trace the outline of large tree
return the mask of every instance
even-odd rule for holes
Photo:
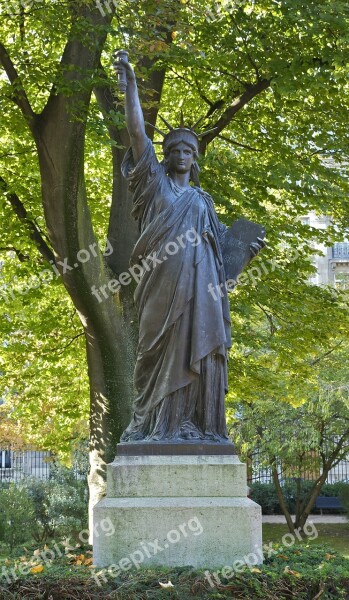
[[[201,117],[200,127],[214,129],[202,142],[202,184],[214,197],[226,223],[243,214],[267,225],[269,248],[264,260],[275,260],[279,267],[263,271],[259,288],[254,281],[233,299],[235,329],[242,335],[233,347],[233,375],[238,379],[245,354],[251,346],[250,307],[261,312],[270,328],[274,311],[290,319],[289,298],[294,311],[289,329],[291,347],[278,357],[285,376],[297,365],[291,346],[304,310],[308,319],[303,350],[315,356],[328,348],[338,334],[322,317],[321,311],[338,307],[338,298],[324,290],[316,291],[316,311],[311,311],[313,292],[306,282],[312,267],[308,259],[310,240],[328,241],[345,228],[348,183],[345,162],[348,150],[346,131],[347,97],[347,46],[348,8],[344,2],[323,0],[308,3],[286,0],[277,4],[270,0],[254,3],[159,1],[98,3],[87,0],[68,0],[62,3],[39,1],[18,5],[10,17],[7,4],[2,1],[0,59],[2,70],[0,81],[2,150],[0,168],[3,217],[7,225],[2,234],[1,250],[5,258],[2,269],[6,344],[3,348],[4,394],[19,416],[31,420],[32,431],[41,421],[47,447],[60,445],[59,426],[65,434],[65,445],[75,434],[80,411],[85,415],[86,397],[80,334],[85,338],[90,395],[91,504],[103,493],[105,463],[113,459],[116,443],[130,413],[135,332],[131,285],[122,285],[118,291],[109,281],[128,269],[128,257],[137,232],[130,216],[131,199],[119,169],[128,142],[122,114],[122,100],[116,91],[110,63],[113,47],[126,47],[136,67],[146,120],[154,126],[159,109],[175,123],[181,106],[188,126]],[[297,217],[310,209],[333,216],[335,227],[326,232],[309,230]],[[49,266],[59,270],[67,294],[62,293],[57,277],[41,287],[42,271]],[[249,378],[258,386],[267,380],[265,365]],[[39,382],[28,385],[28,377],[40,375]],[[329,156],[341,166],[335,168],[323,158]],[[40,276],[36,286],[27,280],[34,274]],[[21,359],[10,368],[11,359],[20,352]],[[18,377],[22,364],[25,384]],[[263,345],[257,337],[254,341],[257,348]],[[23,296],[23,281],[29,292]]]

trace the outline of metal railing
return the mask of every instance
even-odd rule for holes
[[[50,458],[50,453],[44,451],[30,450],[14,450],[10,448],[0,449],[0,482],[16,483],[28,477],[36,477],[40,479],[48,479],[50,475],[50,463],[48,459]]]
[[[250,483],[272,483],[273,479],[271,470],[261,464],[261,456],[257,451],[248,462],[248,479]],[[349,455],[346,460],[342,460],[334,467],[330,471],[326,480],[326,483],[331,484],[339,482],[349,482]],[[305,469],[296,475],[305,481],[314,481],[320,475],[322,471],[314,465],[314,467]],[[281,482],[295,477],[295,473],[292,473],[288,470],[283,468],[282,463],[279,463],[277,468],[279,476]]]

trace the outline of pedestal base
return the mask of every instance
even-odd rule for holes
[[[114,572],[147,566],[188,566],[207,568],[230,566],[236,559],[251,564],[261,563],[261,508],[247,497],[245,465],[239,462],[237,456],[178,456],[119,456],[107,469],[107,496],[94,507],[94,563],[101,567],[112,565]]]

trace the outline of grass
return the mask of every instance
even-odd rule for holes
[[[188,600],[308,600],[316,598],[323,600],[349,600],[349,523],[339,524],[318,524],[308,527],[309,536],[302,542],[289,543],[291,539],[287,527],[282,524],[263,524],[263,540],[266,545],[272,542],[273,551],[263,564],[252,568],[244,567],[241,572],[225,577],[220,571],[216,572],[218,579],[210,573],[215,585],[211,585],[203,570],[195,570],[191,568],[145,568],[124,572],[116,577],[106,569],[100,570],[93,566],[91,547],[67,548],[64,544],[51,542],[47,546],[27,545],[18,547],[11,557],[0,556],[0,576],[4,569],[16,576],[6,580],[0,578],[0,600]],[[56,555],[50,560],[50,549],[55,548]],[[99,580],[104,585],[96,585]],[[27,568],[25,574],[22,567]]]
[[[93,566],[91,547],[66,549],[63,544],[38,547],[34,546],[18,547],[11,558],[0,560],[0,575],[4,568],[9,572],[15,572],[15,577],[0,581],[0,600],[201,600],[258,600],[307,600],[317,598],[324,600],[347,600],[349,596],[349,561],[332,549],[334,540],[339,536],[338,526],[321,526],[319,537],[308,543],[294,545],[288,548],[282,539],[287,531],[283,525],[267,525],[264,529],[264,542],[272,541],[275,549],[263,564],[250,568],[246,566],[239,572],[224,576],[221,571],[211,574],[212,586],[203,570],[195,570],[189,567],[181,568],[145,568],[121,573],[116,577],[106,569],[100,570]],[[48,551],[55,547],[59,552],[51,561]],[[319,538],[326,538],[326,547],[318,544]],[[98,586],[96,580],[102,581],[103,585]],[[23,567],[28,569],[24,575]]]
[[[323,544],[332,548],[349,560],[349,521],[348,523],[332,524],[323,524],[315,523],[310,529],[309,527],[310,536],[303,541],[305,542],[296,542],[298,543],[307,544],[310,548],[314,545],[319,544]],[[282,545],[282,538],[289,531],[286,524],[263,524],[263,542],[266,543],[272,542],[276,545],[278,544]],[[316,538],[313,535],[319,534]]]

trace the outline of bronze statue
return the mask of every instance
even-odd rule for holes
[[[144,271],[135,291],[135,300],[139,321],[139,340],[134,378],[137,395],[133,409],[133,419],[121,438],[122,442],[149,441],[201,441],[228,442],[225,414],[225,395],[227,391],[227,350],[231,344],[229,306],[221,245],[228,228],[218,221],[211,196],[199,188],[197,159],[199,147],[198,137],[194,131],[185,127],[173,128],[165,135],[163,143],[164,160],[159,163],[151,142],[147,136],[134,73],[126,58],[120,58],[115,66],[117,74],[126,81],[125,104],[126,122],[132,146],[126,153],[122,168],[133,195],[133,215],[139,222],[140,235],[129,261]],[[264,243],[260,237],[250,244],[249,261],[263,247]],[[210,289],[219,290],[217,294],[210,293]]]

